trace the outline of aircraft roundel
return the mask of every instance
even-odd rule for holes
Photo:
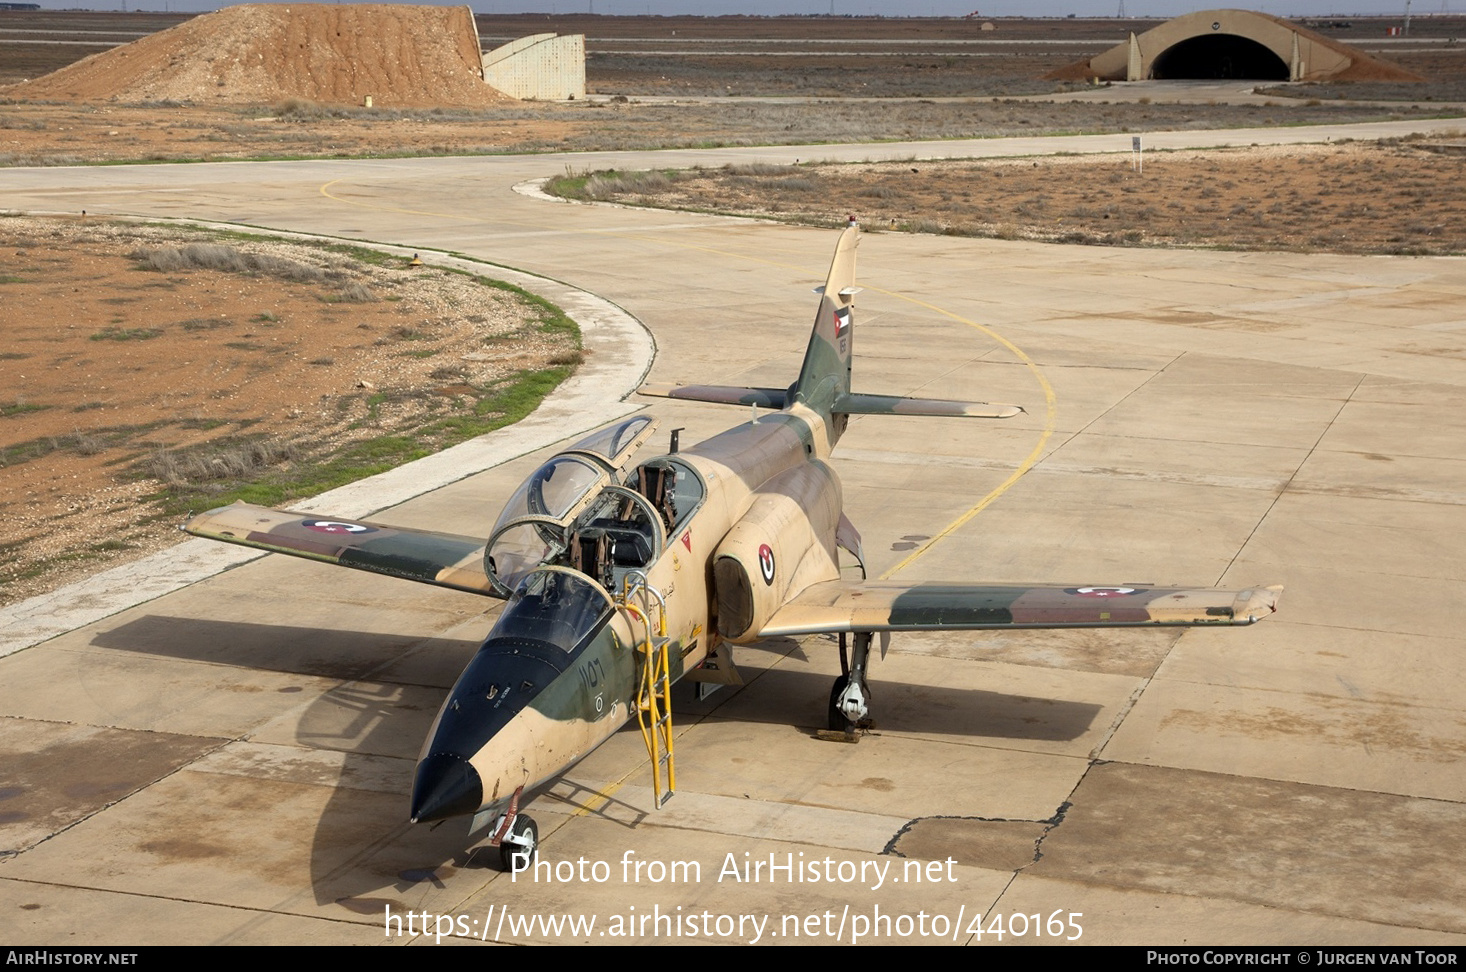
[[[318,532],[333,534],[358,534],[374,532],[374,528],[360,524],[342,521],[309,519],[302,521],[301,525],[308,529]]]
[[[1143,589],[1127,587],[1080,587],[1064,589],[1066,593],[1084,597],[1107,598],[1130,596],[1136,594],[1141,593]]]
[[[775,558],[771,547],[767,543],[759,546],[758,555],[759,566],[761,575],[766,585],[771,585],[775,575]]]

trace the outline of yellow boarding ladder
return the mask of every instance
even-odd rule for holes
[[[642,620],[645,636],[636,647],[641,659],[641,673],[636,698],[637,718],[652,765],[654,807],[659,810],[675,793],[674,737],[671,719],[669,659],[665,601],[662,595],[650,586],[643,572],[633,570],[625,577],[621,601],[624,609]],[[654,635],[651,611],[653,597],[658,605],[657,631]],[[639,593],[641,603],[639,607],[632,600]],[[667,787],[663,790],[663,769]]]

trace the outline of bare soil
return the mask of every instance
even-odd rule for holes
[[[618,97],[617,104],[467,103],[446,91],[422,108],[392,108],[364,51],[349,51],[363,77],[321,85],[319,97],[282,92],[298,62],[276,50],[269,60],[277,77],[267,90],[232,67],[267,53],[255,39],[212,61],[200,28],[229,11],[190,20],[180,15],[0,11],[0,83],[59,69],[89,49],[75,40],[116,42],[140,35],[177,63],[167,88],[123,84],[124,75],[111,71],[87,89],[60,82],[67,74],[0,91],[0,165],[40,165],[97,162],[612,150],[1000,136],[1022,134],[1313,124],[1396,118],[1439,111],[1438,103],[1466,92],[1466,57],[1440,46],[1391,56],[1431,80],[1382,93],[1411,100],[1392,106],[1342,104],[1320,95],[1292,98],[1282,88],[1275,104],[1263,106],[1110,103],[1056,104],[1011,100],[1004,97],[1065,89],[1065,85],[1038,80],[1045,71],[1112,46],[1128,29],[1147,30],[1155,21],[998,20],[985,32],[980,20],[836,18],[502,16],[476,18],[483,46],[544,30],[588,33],[587,83],[593,92]],[[1431,17],[1414,21],[1414,34],[1466,32],[1466,17]],[[1383,22],[1360,21],[1332,33],[1346,40],[1383,35]],[[722,101],[725,96],[800,98],[798,102]],[[377,90],[374,109],[357,108],[368,87]],[[374,8],[331,5],[321,17]],[[236,92],[254,99],[249,105],[218,105]],[[315,24],[325,50],[337,31]],[[1374,93],[1363,86],[1348,87],[1351,102]],[[116,63],[122,48],[93,62]],[[701,99],[666,104],[664,97]],[[180,23],[170,36],[154,32]]]
[[[211,493],[253,476],[295,471],[387,436],[417,435],[431,448],[427,424],[472,414],[486,391],[525,374],[577,361],[575,336],[542,331],[542,311],[512,293],[487,287],[466,276],[389,259],[376,264],[344,252],[259,238],[220,240],[212,234],[126,222],[0,218],[0,296],[6,309],[0,341],[0,603],[9,603],[176,542],[176,516],[166,512],[180,487],[207,507]],[[256,266],[231,270],[181,266],[177,255],[192,243],[215,263],[229,264],[231,252]]]
[[[564,194],[633,204],[784,218],[834,225],[855,214],[867,228],[1088,244],[1188,246],[1394,254],[1466,254],[1466,139],[1450,138],[1146,154],[1139,170],[1131,156],[1079,156],[1005,160],[785,166],[743,166],[673,173],[631,173],[562,182]]]
[[[643,149],[999,137],[1062,133],[1119,132],[1339,123],[1435,116],[1427,105],[1387,107],[1281,101],[1269,106],[1108,103],[1038,103],[1010,99],[949,103],[875,99],[786,103],[750,101],[738,102],[522,104],[511,108],[407,110],[330,108],[296,100],[261,109],[159,105],[83,105],[0,103],[0,166],[61,165],[126,161],[202,161],[283,158],[329,158],[639,150]]]

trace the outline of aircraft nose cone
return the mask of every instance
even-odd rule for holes
[[[482,783],[475,768],[463,757],[450,753],[431,753],[418,763],[411,803],[411,819],[415,822],[427,822],[476,812],[482,804]]]

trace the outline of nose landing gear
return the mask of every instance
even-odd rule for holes
[[[511,828],[500,840],[499,851],[502,870],[511,874],[527,870],[533,866],[537,852],[538,836],[537,825],[528,815],[517,814]]]
[[[526,814],[521,813],[518,808],[523,791],[523,785],[515,790],[507,811],[496,819],[492,827],[493,836],[489,845],[498,848],[502,870],[511,874],[525,871],[533,866],[538,844],[538,832],[536,823]]]

